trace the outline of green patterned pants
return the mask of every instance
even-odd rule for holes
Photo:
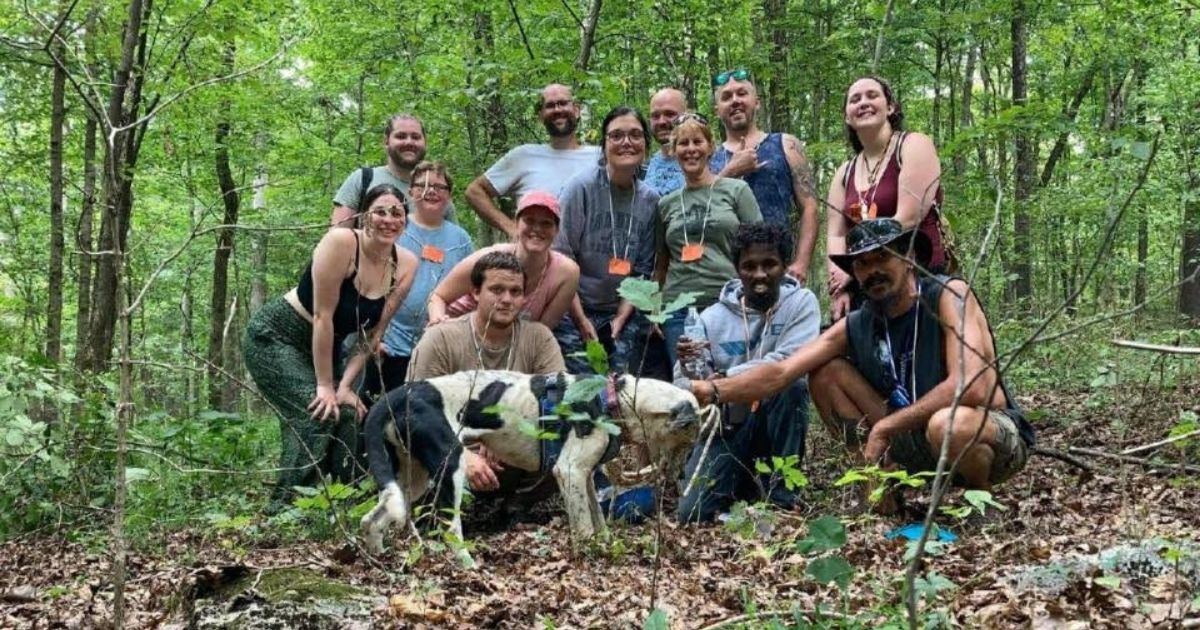
[[[319,487],[321,475],[330,475],[335,482],[350,483],[366,471],[359,425],[352,408],[342,407],[336,419],[320,422],[312,419],[306,408],[316,394],[316,378],[311,350],[313,326],[305,320],[282,298],[277,298],[255,313],[248,325],[243,346],[246,366],[261,393],[280,416],[281,444],[280,477],[271,499],[276,508],[290,501],[293,486]],[[334,341],[334,377],[341,374],[341,344]]]

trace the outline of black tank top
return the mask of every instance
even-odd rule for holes
[[[379,298],[367,298],[359,293],[354,283],[359,267],[360,247],[358,233],[354,231],[356,245],[354,271],[340,284],[338,301],[333,314],[333,332],[337,338],[372,328],[381,319],[386,299],[395,281],[394,270],[389,284],[389,291]],[[311,259],[302,274],[297,286],[297,297],[300,303],[311,316],[313,312],[313,289],[312,264]],[[398,259],[393,245],[391,255],[393,270]]]

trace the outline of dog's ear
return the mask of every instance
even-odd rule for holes
[[[699,422],[699,417],[696,409],[693,403],[687,400],[682,400],[671,407],[670,413],[671,417],[671,429],[681,429],[690,426]]]
[[[462,415],[462,425],[473,428],[488,429],[500,429],[503,425],[503,421],[499,414],[483,411],[497,404],[509,388],[508,384],[498,381],[489,384],[483,389],[478,397],[467,402]]]

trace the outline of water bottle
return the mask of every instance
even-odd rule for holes
[[[688,341],[697,342],[706,342],[706,332],[696,307],[692,305],[688,311],[684,324],[684,336]],[[685,374],[694,379],[706,379],[712,375],[712,371],[709,365],[709,351],[705,347],[697,357],[689,360],[682,366]]]

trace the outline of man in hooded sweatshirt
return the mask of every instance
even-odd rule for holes
[[[675,384],[688,389],[690,380],[733,376],[757,366],[781,360],[819,336],[820,314],[817,297],[785,272],[793,254],[789,231],[782,225],[761,223],[740,225],[734,240],[734,261],[739,277],[726,283],[717,302],[699,314],[707,337],[703,340],[682,339],[677,346],[679,359],[674,368]],[[701,462],[706,438],[698,441],[685,468],[683,485],[692,482],[690,491],[680,500],[678,518],[684,522],[709,522],[737,500],[757,501],[764,499],[786,509],[796,503],[786,472],[797,470],[804,454],[809,394],[806,379],[801,379],[774,396],[748,404],[737,403],[722,405],[722,424]],[[694,374],[703,365],[703,374]]]

